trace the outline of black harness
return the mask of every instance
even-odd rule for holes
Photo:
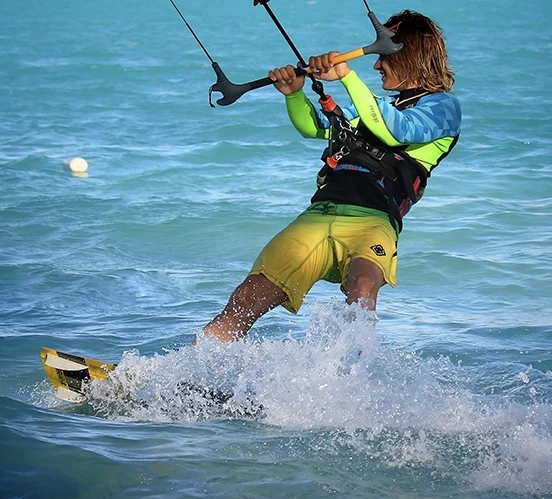
[[[324,151],[321,158],[324,164],[317,176],[317,184],[320,189],[327,181],[332,172],[343,170],[358,170],[367,175],[370,180],[378,186],[378,190],[386,197],[390,222],[400,232],[402,228],[402,218],[412,204],[418,202],[427,183],[427,171],[422,165],[408,155],[405,150],[407,146],[395,147],[388,147],[380,140],[361,122],[358,127],[353,126],[343,114],[342,110],[338,107],[328,110],[321,107],[330,122],[330,131],[328,145]],[[408,99],[408,106],[404,106],[401,110],[414,105],[425,93],[414,96]]]

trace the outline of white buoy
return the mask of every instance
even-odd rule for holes
[[[80,173],[86,172],[88,168],[88,162],[84,159],[80,157],[72,158],[69,162],[69,167],[73,172]]]

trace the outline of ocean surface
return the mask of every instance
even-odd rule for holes
[[[210,108],[207,91],[216,80],[210,62],[168,1],[4,1],[0,3],[0,498],[179,498],[552,499],[552,129],[549,100],[552,65],[551,3],[547,0],[489,2],[440,0],[370,1],[370,6],[382,21],[403,8],[416,9],[434,18],[444,28],[456,80],[455,92],[464,107],[463,132],[458,146],[433,174],[424,199],[408,214],[399,244],[398,286],[381,289],[377,315],[348,310],[336,284],[317,283],[297,316],[277,308],[259,321],[246,341],[228,345],[207,341],[191,346],[203,326],[221,309],[266,242],[306,207],[314,190],[323,142],[302,139],[289,123],[281,95],[272,86],[248,92],[231,106]],[[211,55],[234,84],[262,78],[271,69],[297,60],[263,8],[248,0],[179,1],[178,6]],[[269,4],[305,58],[331,50],[347,51],[375,40],[362,0],[274,0]],[[42,345],[119,364],[111,384],[91,384],[86,404],[69,404],[57,399],[44,374],[39,354]],[[185,403],[177,392],[183,380],[235,393],[229,405],[262,407],[262,413],[240,415],[224,407]],[[374,91],[383,94],[372,55],[350,63]],[[90,164],[86,174],[73,174],[66,163],[79,156]],[[340,104],[348,101],[339,82],[324,85]]]

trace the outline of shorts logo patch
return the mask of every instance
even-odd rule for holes
[[[375,245],[371,246],[371,248],[377,256],[382,257],[386,255],[386,254],[385,250],[382,245],[376,244],[378,245]]]

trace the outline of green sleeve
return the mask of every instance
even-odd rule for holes
[[[341,80],[359,114],[361,121],[366,125],[369,130],[386,144],[390,146],[397,146],[401,145],[391,134],[386,125],[373,93],[358,76],[355,71],[351,70],[351,72]]]
[[[314,106],[307,97],[303,89],[285,96],[286,106],[288,114],[293,125],[304,138],[319,138],[323,139],[328,137],[328,131],[320,127]]]

